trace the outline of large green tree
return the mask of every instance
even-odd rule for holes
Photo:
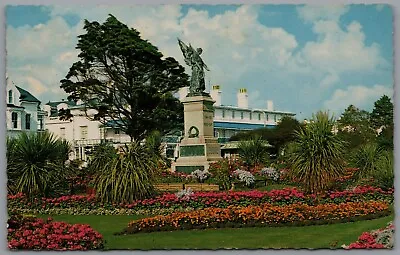
[[[347,148],[352,149],[358,147],[361,145],[369,143],[374,141],[376,135],[375,130],[371,127],[370,120],[370,113],[364,110],[359,109],[353,105],[349,105],[342,114],[340,118],[337,122],[338,134],[341,138],[347,142]]]
[[[374,108],[371,114],[371,123],[374,128],[377,129],[383,126],[385,128],[393,125],[393,104],[390,99],[387,95],[383,95],[381,98],[374,103]]]
[[[96,113],[93,118],[104,123],[111,121],[113,126],[119,128],[132,138],[140,140],[146,137],[152,130],[157,130],[164,134],[183,125],[183,106],[173,95],[180,87],[188,86],[188,75],[184,73],[184,68],[173,57],[165,57],[156,47],[146,40],[142,39],[138,31],[122,23],[115,17],[110,15],[106,21],[102,24],[85,20],[84,27],[86,33],[78,36],[79,40],[76,49],[80,50],[79,60],[72,65],[65,79],[61,80],[61,87],[68,93],[71,100],[82,100],[87,109],[95,109]]]

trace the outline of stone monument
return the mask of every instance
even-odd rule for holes
[[[184,56],[186,64],[191,67],[192,71],[189,92],[187,96],[181,101],[184,105],[184,136],[179,145],[179,152],[177,160],[172,165],[172,170],[182,172],[191,172],[197,169],[203,170],[208,169],[211,162],[221,159],[221,150],[218,141],[214,136],[213,118],[214,114],[213,100],[208,93],[204,92],[205,88],[204,69],[209,70],[199,55],[203,52],[201,48],[195,50],[189,43],[189,47],[178,38],[178,42]]]

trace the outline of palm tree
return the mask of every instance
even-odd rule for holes
[[[355,173],[357,179],[360,180],[364,178],[372,177],[373,172],[374,172],[377,167],[377,163],[383,151],[377,144],[371,143],[373,144],[367,144],[362,146],[353,154],[351,158],[351,163],[360,170]]]
[[[257,137],[250,139],[252,140],[245,141],[241,141],[239,144],[239,155],[241,158],[249,167],[258,166],[264,163],[268,160],[269,156],[268,147],[268,143],[259,136],[255,136]]]
[[[328,113],[324,112],[319,112],[313,116],[313,120],[303,128],[295,132],[295,140],[292,145],[292,150],[288,156],[288,164],[292,171],[292,173],[302,184],[306,192],[311,193],[317,193],[327,189],[334,179],[344,174],[344,142],[336,135],[332,131],[334,123],[333,117],[329,117]]]
[[[125,146],[124,151],[117,157],[113,159],[103,166],[100,171],[95,177],[94,182],[94,186],[98,197],[101,201],[106,202],[120,203],[123,202],[131,202],[137,199],[142,199],[151,196],[154,192],[154,188],[152,184],[154,179],[155,162],[147,147],[137,142],[133,142],[132,144]]]
[[[7,167],[8,183],[10,188],[15,192],[22,192],[31,198],[35,196],[47,196],[65,181],[65,175],[69,173],[65,168],[65,163],[68,158],[68,154],[70,150],[70,146],[68,142],[59,140],[51,134],[46,132],[42,133],[21,133],[18,137],[9,139],[7,144],[9,150],[7,154],[8,163]]]
[[[112,145],[108,143],[102,142],[94,149],[93,154],[90,155],[90,157],[88,165],[88,174],[94,174],[97,172],[101,171],[107,163],[118,157],[118,155],[116,150]]]

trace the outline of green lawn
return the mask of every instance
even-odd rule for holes
[[[348,244],[355,241],[362,232],[384,227],[391,220],[393,220],[393,216],[389,216],[373,220],[364,221],[340,224],[299,227],[259,228],[225,229],[194,230],[167,232],[143,233],[130,235],[118,236],[112,234],[121,231],[131,220],[139,218],[138,216],[82,216],[58,215],[52,217],[58,221],[64,221],[70,223],[85,223],[90,225],[104,236],[106,242],[106,249],[139,249],[143,250],[156,249],[205,249],[228,248],[326,248],[334,247],[339,249],[342,244]]]

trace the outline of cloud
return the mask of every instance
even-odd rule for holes
[[[29,86],[30,91],[35,95],[39,96],[40,95],[44,92],[46,91],[46,87],[42,84],[42,82],[32,77],[26,77],[26,80]]]
[[[59,6],[49,7],[51,11],[51,18],[49,22],[32,27],[28,26],[15,28],[8,26],[7,30],[8,72],[11,80],[22,86],[30,86],[27,77],[31,77],[41,82],[39,93],[44,86],[48,91],[40,93],[42,100],[58,100],[66,94],[59,88],[61,79],[65,77],[69,68],[77,59],[77,35],[83,34],[83,20],[104,22],[110,13],[129,26],[138,30],[142,37],[158,47],[165,56],[172,56],[185,66],[189,75],[191,70],[185,64],[176,39],[178,37],[194,46],[203,48],[202,56],[211,71],[206,73],[206,84],[211,79],[212,84],[221,84],[223,92],[222,104],[236,104],[236,89],[246,86],[249,92],[249,107],[264,107],[267,99],[273,99],[277,110],[304,111],[321,106],[326,100],[330,100],[326,94],[336,90],[339,85],[343,84],[343,76],[351,74],[362,77],[363,73],[372,74],[385,64],[379,44],[365,44],[366,36],[360,23],[356,21],[346,25],[340,24],[340,18],[349,11],[349,6],[305,6],[297,8],[298,16],[309,25],[318,39],[306,42],[301,48],[296,37],[281,27],[270,27],[260,23],[258,6],[250,5],[243,5],[234,10],[211,16],[208,11],[191,9],[184,15],[179,5],[165,5],[105,6],[100,5],[96,7],[82,6],[71,7]],[[64,15],[75,15],[83,19],[79,23],[72,27],[65,22]],[[297,91],[294,93],[282,93],[282,91]]]
[[[369,87],[361,85],[353,85],[349,86],[345,89],[337,89],[329,100],[325,101],[324,106],[328,109],[333,110],[336,114],[340,114],[345,108],[352,104],[359,108],[364,109],[372,109],[374,102],[384,95],[393,96],[393,90],[390,86],[386,85],[381,85],[377,84],[372,87]]]
[[[341,16],[349,11],[349,6],[343,5],[305,5],[307,6],[298,7],[297,9],[299,17],[306,22],[312,23],[317,21],[326,20],[339,21],[339,20]]]

